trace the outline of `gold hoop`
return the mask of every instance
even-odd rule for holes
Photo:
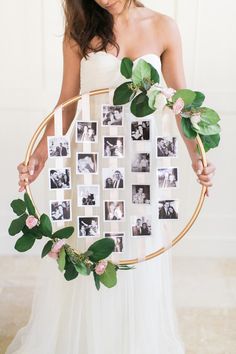
[[[187,224],[181,232],[172,240],[171,244],[171,248],[179,242],[191,228],[198,216],[201,210],[204,201],[207,187],[202,186],[200,196],[196,207],[192,216]],[[24,164],[27,166],[35,144],[40,134],[54,116],[55,110],[47,116],[41,123],[35,132],[28,146],[25,158]],[[202,159],[203,165],[205,168],[207,165],[206,154],[201,140],[198,135],[196,138],[200,151]],[[149,260],[158,256],[169,250],[169,248],[162,247],[156,251],[145,256],[143,261]],[[78,95],[66,101],[56,108],[63,108],[75,102],[80,100],[82,96]],[[134,259],[120,260],[118,264],[126,264],[130,265],[135,264],[141,261],[137,258],[132,258]],[[90,96],[93,96],[108,93],[110,89],[106,88],[104,89],[94,90],[89,93]],[[26,187],[27,194],[28,193],[33,201],[31,189],[28,184]]]

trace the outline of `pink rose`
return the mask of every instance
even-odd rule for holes
[[[38,223],[38,219],[35,217],[31,215],[29,215],[26,220],[26,226],[30,229],[34,228]]]
[[[48,256],[54,259],[57,259],[59,255],[61,249],[65,244],[65,240],[63,239],[58,241],[54,244],[54,245],[51,250],[48,254]]]
[[[180,97],[179,97],[176,102],[175,102],[173,106],[173,110],[175,114],[179,114],[182,110],[183,109],[185,104],[182,98]]]
[[[176,93],[176,92],[177,91],[172,88],[164,88],[163,87],[162,92],[168,100],[169,99]]]
[[[108,262],[104,260],[101,261],[96,265],[95,270],[96,274],[101,275],[105,272]]]

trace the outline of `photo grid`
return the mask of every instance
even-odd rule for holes
[[[125,200],[103,200],[103,192],[101,193],[100,188],[105,191],[110,189],[125,190],[125,168],[120,165],[115,168],[101,166],[101,184],[86,184],[86,178],[84,184],[77,185],[77,206],[82,207],[86,206],[103,207],[103,222],[126,221]],[[105,104],[101,104],[101,122],[76,120],[75,139],[76,143],[98,143],[98,131],[112,126],[124,127],[124,107]],[[106,130],[106,134],[102,134],[102,158],[125,158],[125,137],[121,135],[110,136]],[[76,175],[98,174],[98,163],[99,159],[98,148],[88,152],[76,152]],[[70,140],[65,136],[49,136],[48,141],[48,157],[52,159],[71,158]],[[77,216],[77,237],[101,237],[99,216]],[[176,189],[179,185],[179,167],[168,166],[157,168],[157,184],[160,189]],[[59,189],[66,190],[71,189],[71,170],[69,167],[49,169],[49,190],[55,190]],[[176,158],[178,154],[177,136],[164,136],[158,135],[156,139],[156,158]],[[151,120],[143,119],[130,121],[130,144],[137,144],[138,141],[150,141],[151,135]],[[152,234],[151,216],[143,214],[143,208],[133,216],[130,217],[131,236],[148,236]],[[50,217],[52,222],[72,220],[72,201],[66,200],[50,200]],[[153,201],[157,204],[157,220],[179,219],[179,202],[175,199]],[[133,154],[131,158],[130,168],[132,173],[145,173],[150,172],[151,164],[151,154],[144,149],[137,153],[134,145]],[[131,179],[131,192],[132,204],[136,204],[138,208],[151,204],[151,184],[133,184]],[[124,246],[123,240],[124,236],[123,232],[114,233],[103,230],[103,236],[113,238],[115,242],[114,252],[122,253]]]

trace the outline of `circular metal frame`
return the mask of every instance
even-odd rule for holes
[[[192,226],[197,218],[201,210],[204,201],[207,188],[204,186],[202,186],[200,196],[195,209],[192,216],[182,231],[173,239],[171,245],[171,249],[175,245],[182,239]],[[28,146],[25,158],[24,164],[27,166],[35,144],[40,134],[54,116],[55,110],[47,116],[41,123],[35,132]],[[199,146],[200,151],[202,159],[203,165],[205,168],[207,165],[206,154],[201,140],[199,136],[197,136],[196,139]],[[143,261],[149,260],[162,254],[167,251],[170,247],[167,248],[163,247],[156,251],[149,254],[144,257]],[[63,108],[68,106],[73,103],[80,100],[82,96],[78,95],[66,101],[59,106]],[[132,258],[134,259],[120,260],[118,264],[125,264],[130,265],[135,264],[140,262],[139,258]],[[90,96],[94,96],[110,92],[108,88],[96,90],[89,92]],[[28,193],[33,201],[32,193],[29,184],[26,187],[27,194]]]

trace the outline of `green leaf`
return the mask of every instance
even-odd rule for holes
[[[107,258],[114,250],[115,246],[115,243],[113,239],[111,238],[103,238],[99,240],[98,240],[91,245],[88,249],[88,251],[92,251],[94,253],[88,257],[92,262],[96,262],[103,259]]]
[[[220,119],[220,118],[217,112],[212,109],[206,107],[202,107],[200,110],[201,114],[201,121],[202,121],[207,124],[212,125],[214,125],[218,123]]]
[[[105,272],[101,275],[99,276],[101,284],[102,282],[106,287],[110,288],[115,286],[117,282],[117,273],[115,267],[115,265],[110,262],[108,262]]]
[[[20,199],[16,199],[18,200],[13,200],[11,204],[11,206],[13,210],[13,212],[19,216],[26,212],[26,206],[24,201]]]
[[[151,65],[144,60],[142,59],[140,59],[137,64],[133,69],[132,76],[132,80],[135,85],[142,85],[144,79],[147,79],[151,81]]]
[[[218,124],[212,125],[205,124],[205,123],[201,121],[198,125],[199,127],[200,128],[196,131],[200,134],[203,135],[214,135],[218,134],[221,130],[219,125]]]
[[[188,139],[192,139],[196,138],[197,134],[192,128],[192,126],[190,120],[190,119],[185,118],[181,118],[181,126],[184,134]]]
[[[148,103],[150,108],[154,110],[156,109],[154,105],[155,105],[156,98],[160,91],[157,89],[155,90],[153,90],[149,95]]]
[[[117,87],[114,92],[113,100],[113,104],[116,105],[122,105],[128,103],[131,99],[132,96],[133,98],[133,90],[129,88],[129,84],[133,83],[131,82],[126,82]]]
[[[43,234],[44,235],[51,238],[52,236],[52,224],[50,219],[46,214],[42,214],[40,218],[40,223],[39,228],[40,230]]]
[[[160,81],[160,77],[158,72],[150,63],[151,69],[151,81],[154,83],[159,83]]]
[[[29,193],[25,193],[24,195],[24,199],[26,206],[27,209],[30,216],[31,215],[36,216],[36,211],[34,206],[28,194]]]
[[[28,235],[24,235],[17,240],[15,245],[15,249],[20,252],[25,252],[32,248],[35,242],[35,238],[31,237]]]
[[[213,148],[215,148],[219,145],[220,141],[220,135],[218,134],[214,135],[207,136],[201,135],[200,136],[200,137],[204,146],[204,148],[206,152]]]
[[[89,252],[88,250],[82,254],[85,258],[86,258],[92,255],[94,253],[90,250]]]
[[[66,257],[65,271],[64,274],[65,279],[68,281],[75,279],[78,275],[78,273],[75,268],[73,264],[69,259],[69,257]]]
[[[136,116],[137,117],[143,117],[152,114],[155,110],[150,107],[149,104],[149,100],[147,94],[142,92],[134,98],[131,104],[131,107],[130,107],[132,114]]]
[[[133,63],[131,59],[126,57],[122,59],[121,64],[120,70],[122,75],[127,79],[130,79],[132,77],[132,73]]]
[[[74,231],[74,227],[67,227],[63,228],[55,232],[52,236],[54,238],[64,239],[63,238],[67,239],[72,235]]]
[[[63,246],[60,250],[58,259],[57,260],[59,268],[60,271],[63,272],[65,267],[66,261],[66,254],[65,249]]]
[[[205,99],[205,95],[203,93],[196,91],[195,92],[196,96],[193,102],[192,101],[192,106],[195,108],[200,107],[204,101]]]
[[[185,108],[193,103],[196,97],[196,93],[194,91],[187,89],[181,89],[176,92],[172,98],[173,102],[176,102],[178,98],[182,98],[183,99],[185,104]]]
[[[91,271],[83,262],[79,262],[79,263],[74,264],[74,266],[78,273],[82,274],[83,275],[89,275]]]
[[[27,214],[24,214],[19,217],[20,218],[15,219],[12,221],[8,230],[8,231],[11,236],[15,236],[17,234],[22,231],[25,225],[26,220],[28,216]]]
[[[101,289],[100,288],[100,276],[94,271],[93,273],[95,285],[97,290]]]
[[[50,239],[45,245],[42,251],[41,258],[45,257],[51,250],[53,245],[53,243]]]

